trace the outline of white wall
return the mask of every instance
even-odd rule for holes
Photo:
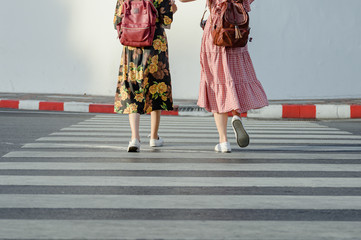
[[[113,15],[116,0],[0,0],[0,92],[25,92],[110,95],[114,94],[121,52],[121,47],[112,26]],[[262,83],[270,99],[361,97],[361,87],[361,17],[359,13],[361,6],[361,0],[256,0],[251,14],[252,36],[254,40],[249,46],[258,77]],[[198,24],[203,11],[205,2],[203,0],[186,4],[178,2],[178,9],[172,29],[168,31],[174,98],[181,99],[196,99],[198,94],[199,74],[199,50],[202,32]]]

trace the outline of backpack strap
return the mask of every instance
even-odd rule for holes
[[[200,22],[200,26],[203,30],[205,26],[207,20],[204,20],[205,15],[207,11],[207,2],[205,8],[205,9]]]
[[[211,0],[207,0],[205,5],[205,9],[200,22],[200,26],[203,30],[205,26],[207,20],[204,20],[205,15],[208,9],[209,6],[209,10],[211,5]]]
[[[154,9],[156,13],[156,16],[159,17],[159,13],[157,9],[154,4],[154,0],[145,0],[148,1],[152,4],[152,6]]]

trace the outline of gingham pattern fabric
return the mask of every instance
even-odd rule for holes
[[[204,30],[202,41],[200,63],[201,61],[201,79],[199,93],[198,105],[211,112],[224,113],[234,110],[240,113],[244,113],[251,109],[257,109],[268,105],[268,101],[262,85],[258,80],[248,50],[247,46],[243,48],[231,48],[219,47],[213,44],[210,30],[211,24],[208,20]],[[250,5],[254,0],[245,0],[245,9],[250,12]],[[213,0],[213,5],[222,0]]]

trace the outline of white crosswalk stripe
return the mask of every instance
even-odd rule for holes
[[[47,162],[43,163],[31,162],[0,162],[0,169],[5,170],[19,170],[23,169],[32,170],[142,170],[147,171],[145,170],[182,171],[338,171],[346,171],[350,172],[357,171],[361,171],[361,165],[349,164],[302,164],[296,163],[290,164],[278,163],[266,164],[268,163],[260,164],[240,164],[230,163],[226,164],[218,163],[131,163],[127,162],[119,163],[78,163],[74,162],[68,163],[57,162],[55,163]]]
[[[348,132],[324,126],[316,122],[296,121],[244,120],[244,124],[251,138],[251,145],[244,149],[236,147],[233,131],[229,125],[228,132],[233,152],[228,154],[215,153],[213,149],[218,137],[213,118],[163,116],[159,133],[166,142],[163,148],[149,148],[150,116],[142,116],[140,124],[142,143],[141,153],[129,153],[125,152],[130,136],[129,122],[126,116],[110,115],[98,115],[92,118],[42,137],[33,142],[24,144],[21,150],[7,153],[0,160],[0,239],[211,239],[326,239],[328,234],[333,233],[334,239],[358,239],[361,233],[361,137]]]

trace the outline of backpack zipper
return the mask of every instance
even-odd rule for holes
[[[122,27],[122,29],[149,29],[151,27],[139,28],[132,28]]]

